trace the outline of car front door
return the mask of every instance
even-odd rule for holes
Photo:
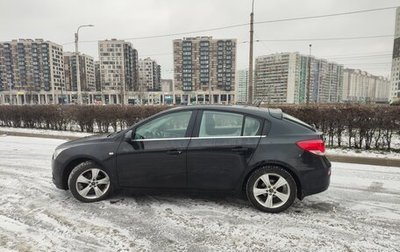
[[[210,190],[233,190],[239,181],[244,171],[247,167],[248,163],[258,144],[261,137],[262,127],[262,121],[258,118],[237,113],[222,111],[205,110],[198,113],[195,129],[191,140],[188,147],[188,187],[193,189]]]
[[[132,137],[126,137],[126,140],[122,142],[118,150],[117,157],[117,165],[119,181],[120,186],[151,188],[185,188],[187,181],[186,164],[187,148],[196,114],[196,111],[190,111],[186,110],[164,114],[140,125],[132,130]]]

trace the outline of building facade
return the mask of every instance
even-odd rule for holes
[[[254,96],[256,100],[267,103],[292,103],[297,104],[302,103],[306,103],[308,98],[310,103],[332,103],[341,101],[343,77],[343,66],[323,59],[317,59],[311,56],[306,56],[296,52],[292,53],[280,53],[257,57],[255,64],[255,69]]]
[[[161,79],[161,91],[164,92],[172,92],[173,90],[173,80],[171,79]]]
[[[100,61],[94,61],[95,80],[95,85],[96,91],[100,91],[102,90],[101,87],[102,89],[100,74]]]
[[[390,81],[382,76],[375,76],[363,71],[356,69],[344,69],[343,86],[343,92],[342,96],[344,102],[351,102],[374,103],[385,103],[389,102],[390,94]]]
[[[400,100],[400,8],[399,6],[396,10],[395,24],[394,41],[393,51],[392,58],[391,79],[390,78],[391,86],[391,96],[390,100],[393,102],[398,101]]]
[[[245,70],[238,70],[236,73],[236,85],[235,89],[236,95],[235,93],[236,101],[236,102],[241,103],[247,103],[248,99],[248,84],[249,78],[248,71],[247,69]]]
[[[63,51],[62,46],[52,42],[39,39],[21,39],[0,43],[0,91],[6,90],[8,91],[16,90],[22,92],[32,92],[61,90],[65,84],[64,74]]]
[[[236,39],[215,39],[208,36],[206,37],[200,37],[177,39],[173,41],[174,63],[174,80],[175,90],[181,90],[185,92],[198,91],[234,91],[235,85],[236,57]]]
[[[82,91],[92,91],[96,90],[95,81],[95,72],[94,61],[93,57],[83,54],[79,54],[79,63],[80,83]],[[68,52],[64,52],[64,62],[65,84],[65,91],[78,91],[77,87],[76,58],[76,53]]]
[[[152,58],[147,58],[143,59],[139,59],[139,90],[146,91],[160,91],[161,89],[161,66],[157,64],[157,62],[156,61],[151,59]]]
[[[100,68],[100,82],[102,86],[101,90],[109,91],[113,91],[124,94],[128,91],[133,91],[138,90],[138,54],[137,50],[133,48],[131,43],[122,40],[112,39],[110,40],[98,41]]]

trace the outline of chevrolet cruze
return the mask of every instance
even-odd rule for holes
[[[102,136],[94,136],[67,142],[57,147],[53,155],[52,164],[53,182],[59,189],[70,190],[75,198],[83,202],[92,202],[106,199],[115,189],[130,188],[137,190],[175,190],[238,193],[244,192],[248,199],[256,208],[266,212],[280,212],[290,207],[296,198],[302,199],[306,196],[324,191],[330,184],[331,164],[325,156],[325,149],[322,135],[309,125],[277,109],[273,109],[237,106],[213,106],[190,106],[174,108],[157,114],[120,132]]]

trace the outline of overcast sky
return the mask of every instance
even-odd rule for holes
[[[139,57],[151,56],[161,65],[163,78],[172,78],[173,72],[172,40],[184,35],[142,40],[132,40],[128,38],[183,32],[230,25],[248,23],[252,0],[81,0],[0,0],[0,42],[20,38],[42,38],[64,45],[64,51],[74,51],[73,39],[76,28],[82,24],[92,24],[96,27],[81,29],[80,34],[80,51],[98,59],[98,42],[83,42],[90,40],[100,40],[114,38],[129,40],[139,53]],[[382,11],[326,18],[255,25],[255,39],[262,40],[369,36],[382,35],[394,35],[395,9]],[[390,76],[393,37],[356,40],[330,41],[263,42],[255,42],[255,57],[277,52],[298,52],[308,54],[308,45],[312,43],[312,54],[317,57],[322,57],[342,64],[346,67],[365,70],[373,74]],[[259,21],[326,14],[366,9],[394,6],[400,6],[400,0],[255,0],[255,22]],[[248,45],[249,27],[241,27],[224,30],[187,35],[185,36],[210,35],[216,38],[236,38],[238,43],[237,69],[247,68]]]

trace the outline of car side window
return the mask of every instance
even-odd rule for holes
[[[186,133],[192,113],[192,111],[184,111],[182,112],[171,113],[154,119],[140,126],[136,129],[134,139],[145,139],[168,138],[178,138],[185,137]]]
[[[229,136],[241,136],[244,116],[240,114],[234,113],[214,111],[204,111],[202,117],[200,126],[199,137],[208,137]]]
[[[244,127],[243,132],[243,136],[255,136],[259,135],[261,124],[260,120],[257,119],[252,117],[246,116],[245,119]]]

